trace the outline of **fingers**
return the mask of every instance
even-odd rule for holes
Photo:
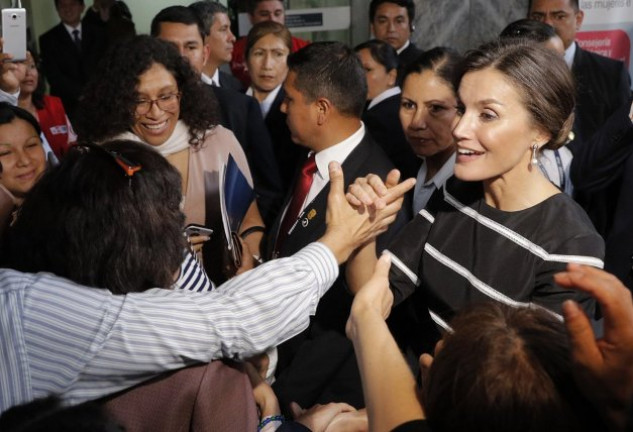
[[[590,322],[584,313],[575,302],[569,300],[563,303],[562,309],[565,320],[565,324],[570,340],[572,356],[575,361],[582,365],[595,365],[600,363],[602,355],[596,342],[595,337]]]
[[[400,172],[396,169],[394,169],[389,172],[385,181],[385,184],[387,188],[391,188],[397,185],[400,179]]]
[[[296,419],[297,418],[302,415],[305,411],[299,404],[294,401],[290,403],[290,410],[292,414],[292,417]]]
[[[633,323],[633,302],[630,291],[614,276],[602,270],[591,267],[574,264],[569,264],[567,272],[558,273],[554,277],[557,284],[567,287],[574,288],[589,294],[599,302],[605,316],[605,331],[609,329],[622,328],[630,327]]]
[[[331,161],[328,166],[331,188],[331,190],[337,195],[344,196],[344,178],[342,169],[339,162]]]
[[[391,255],[388,253],[383,253],[376,263],[373,275],[373,277],[382,278],[388,278],[390,268],[391,264]]]

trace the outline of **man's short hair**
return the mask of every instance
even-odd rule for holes
[[[578,0],[568,0],[570,5],[576,12],[580,10],[579,4]],[[530,11],[534,0],[529,0],[528,7],[528,11]]]
[[[191,4],[189,8],[194,11],[198,17],[202,22],[205,28],[205,33],[208,34],[213,23],[215,19],[215,15],[219,13],[223,13],[228,15],[228,9],[220,3],[213,1],[205,0],[203,1],[198,1]]]
[[[343,43],[337,42],[315,42],[288,56],[288,69],[296,74],[295,86],[302,94],[308,103],[322,97],[329,99],[341,114],[349,116],[360,117],[364,107],[367,93],[367,87],[365,75],[362,65],[354,51]]]
[[[415,17],[415,5],[413,0],[372,0],[370,3],[369,14],[370,22],[371,24],[374,20],[377,8],[384,3],[392,3],[400,7],[406,8],[409,21],[411,26]]]
[[[171,6],[161,10],[153,19],[151,23],[151,36],[158,37],[162,28],[160,28],[161,23],[177,23],[187,25],[196,25],[198,28],[203,42],[208,32],[208,29],[204,27],[203,23],[198,14],[193,10],[184,6]]]
[[[76,0],[77,2],[83,6],[85,5],[84,0]],[[57,9],[58,7],[58,5],[60,0],[54,0],[55,6]]]
[[[256,9],[258,4],[263,1],[272,1],[270,0],[248,0],[246,3],[247,8],[247,12],[249,15],[253,15]],[[284,0],[273,0],[276,1],[280,1],[285,10],[286,6]]]

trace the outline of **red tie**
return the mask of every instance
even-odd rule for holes
[[[279,250],[289,231],[297,219],[302,209],[303,204],[309,191],[313,181],[313,176],[317,169],[315,158],[315,153],[312,153],[304,163],[299,177],[296,182],[292,199],[284,216],[278,236],[276,249]]]

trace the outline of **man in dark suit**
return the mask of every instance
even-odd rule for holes
[[[574,156],[570,174],[576,192],[594,198],[587,210],[597,229],[605,239],[606,246],[605,259],[605,269],[619,278],[633,292],[633,123],[631,117],[631,102],[629,101],[616,111],[590,140],[583,142]]]
[[[280,109],[287,114],[287,122],[294,142],[308,148],[310,152],[295,180],[285,206],[269,233],[266,249],[268,258],[287,257],[320,236],[325,230],[326,201],[329,189],[328,163],[332,161],[342,163],[346,186],[358,177],[374,173],[384,178],[393,167],[388,157],[366,132],[360,118],[364,106],[367,89],[361,64],[352,50],[339,42],[323,42],[311,44],[288,57],[289,72],[284,85],[286,97]],[[349,403],[358,407],[363,406],[362,390],[352,345],[345,336],[345,324],[353,298],[346,285],[344,276],[340,276],[319,304],[313,322],[303,334],[281,345],[278,351],[277,379],[273,387],[280,400],[283,411],[291,400],[305,407],[336,400]],[[388,232],[379,237],[379,247],[385,247],[387,242],[404,223],[406,216],[402,214]]]
[[[258,200],[258,205],[265,223],[269,225],[276,216],[283,198],[281,180],[273,151],[273,147],[258,104],[253,98],[226,87],[220,87],[213,85],[208,86],[214,93],[222,112],[222,125],[232,131],[241,145],[247,158],[252,173]],[[192,8],[181,6],[172,6],[162,10],[154,17],[151,27],[152,36],[174,43],[196,72],[204,76],[202,71],[212,49],[205,41],[205,31],[202,21]]]
[[[398,76],[398,82],[402,83],[402,73],[408,64],[412,62],[423,53],[414,43],[410,41],[411,34],[414,29],[413,21],[415,17],[415,5],[413,0],[372,0],[370,4],[369,15],[371,31],[376,39],[389,43],[395,49],[398,54],[400,66]]]
[[[93,69],[102,55],[104,44],[103,36],[95,26],[82,26],[81,17],[85,7],[83,0],[55,0],[55,4],[61,23],[57,25],[42,35],[39,40],[42,61],[44,72],[50,86],[50,93],[61,98],[68,116],[72,119],[76,108],[77,101],[85,84],[88,80]]]
[[[563,42],[565,50],[565,60],[570,67],[577,83],[577,98],[576,103],[574,131],[576,138],[575,142],[570,144],[570,149],[574,152],[579,143],[590,138],[619,107],[626,103],[631,94],[628,71],[623,63],[582,49],[575,41],[576,33],[581,27],[584,17],[584,13],[579,7],[578,0],[531,0],[529,8],[529,18],[544,22],[554,27]]]

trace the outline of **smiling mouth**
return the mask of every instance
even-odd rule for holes
[[[143,123],[143,127],[151,132],[155,133],[162,132],[166,127],[168,123],[168,119],[164,121],[159,123],[150,124],[148,123]]]
[[[484,152],[477,152],[473,150],[467,149],[458,149],[457,151],[458,155],[471,156],[475,156],[484,154]]]

